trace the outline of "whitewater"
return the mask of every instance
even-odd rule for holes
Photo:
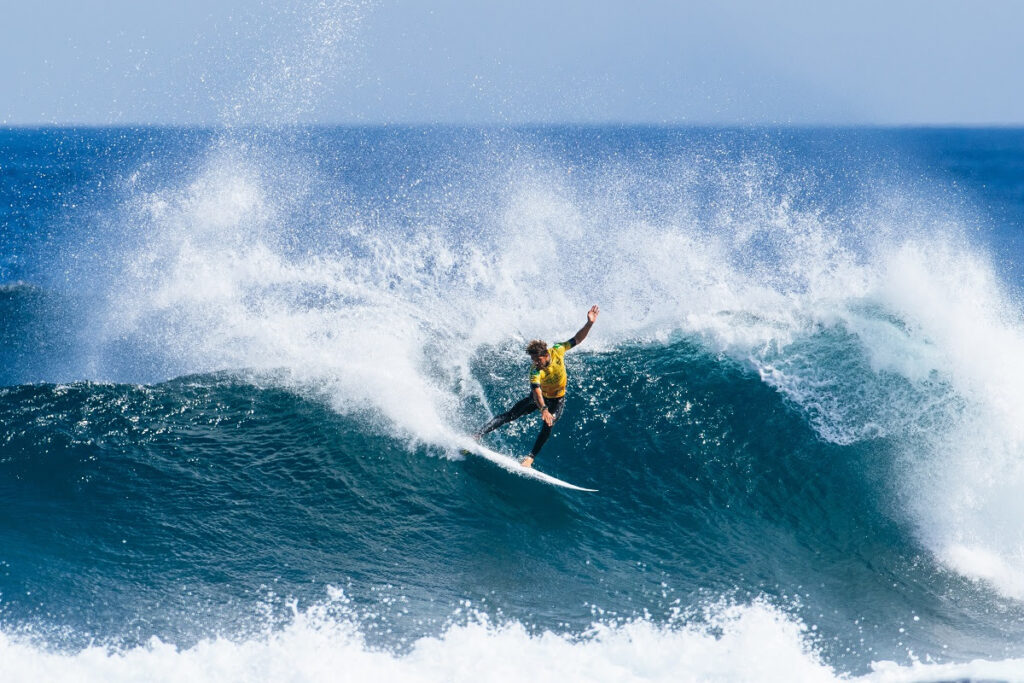
[[[678,129],[368,129],[276,131],[45,130],[6,132],[8,168],[45,162],[55,180],[34,191],[22,228],[9,231],[4,290],[3,489],[2,645],[7,678],[146,679],[460,679],[717,680],[1018,678],[1022,534],[1017,526],[1021,329],[1014,264],[996,257],[1013,236],[958,195],[904,180],[880,151],[902,143],[907,165],[922,163],[910,153],[950,144],[939,132],[863,131],[752,132]],[[457,439],[525,393],[524,342],[572,335],[592,301],[604,312],[586,345],[570,353],[570,407],[542,455],[545,471],[602,490],[590,498],[516,478],[457,452]],[[497,437],[494,445],[513,453],[528,447],[537,425],[521,421]],[[104,181],[68,207],[63,169]],[[5,191],[18,197],[32,174],[13,173]],[[537,258],[537,245],[556,244],[554,263]],[[167,163],[138,162],[156,147]]]
[[[1024,414],[1024,334],[1020,229],[1024,216],[1024,132],[1015,129],[731,128],[660,126],[303,126],[336,70],[348,66],[359,3],[323,2],[290,18],[301,38],[270,47],[210,127],[0,128],[0,645],[0,678],[7,680],[356,680],[819,681],[1024,680]],[[527,393],[528,340],[561,341],[576,332],[593,303],[603,312],[584,344],[569,353],[566,411],[536,463],[543,471],[600,492],[568,492],[511,474],[458,450],[465,436]],[[524,455],[540,426],[526,418],[488,437],[489,447]]]

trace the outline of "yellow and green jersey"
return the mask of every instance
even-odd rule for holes
[[[544,398],[559,398],[564,396],[567,383],[567,376],[564,363],[564,355],[566,351],[573,347],[575,340],[571,339],[565,342],[557,343],[548,350],[550,361],[547,367],[540,369],[532,366],[529,377],[531,389],[540,387]]]

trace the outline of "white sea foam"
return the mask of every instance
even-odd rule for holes
[[[912,659],[909,664],[884,661],[870,663],[870,672],[843,672],[823,663],[807,625],[762,602],[708,608],[702,618],[689,624],[680,617],[659,625],[645,618],[615,623],[596,623],[582,634],[531,632],[518,621],[495,623],[482,614],[473,614],[435,636],[423,636],[398,653],[369,645],[356,620],[344,607],[344,596],[332,589],[334,599],[293,615],[288,623],[251,638],[210,638],[184,649],[154,637],[143,646],[119,649],[97,645],[74,651],[56,651],[28,636],[0,632],[0,674],[5,682],[66,681],[115,683],[119,681],[340,681],[451,682],[574,681],[627,683],[631,681],[722,682],[771,681],[897,683],[902,681],[985,680],[1024,681],[1024,659],[937,663]]]
[[[916,662],[908,666],[886,661],[872,664],[872,673],[860,679],[871,683],[917,683],[959,681],[1003,681],[1010,683],[1024,681],[1024,659],[1011,659],[994,661],[978,659],[970,662],[940,664]]]
[[[154,638],[146,646],[119,650],[95,646],[73,653],[51,653],[16,637],[0,634],[0,667],[5,681],[69,680],[82,681],[283,681],[549,681],[562,683],[566,681],[831,681],[837,678],[807,643],[807,628],[768,606],[758,603],[724,608],[704,626],[658,626],[644,619],[616,625],[595,624],[587,633],[577,636],[547,632],[531,635],[521,623],[493,624],[481,616],[447,629],[440,636],[420,638],[406,652],[395,654],[370,647],[353,621],[327,616],[323,606],[300,613],[284,628],[243,642],[217,638],[183,650]]]

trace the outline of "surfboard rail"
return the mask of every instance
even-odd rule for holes
[[[541,481],[558,487],[585,492],[597,492],[597,489],[588,488],[575,485],[550,475],[531,467],[525,467],[512,457],[490,449],[471,439],[459,439],[459,448],[461,452],[481,457],[516,475]]]

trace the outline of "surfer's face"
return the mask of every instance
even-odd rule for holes
[[[534,366],[540,369],[547,367],[550,362],[550,354],[544,354],[542,355],[537,355],[531,356]]]

